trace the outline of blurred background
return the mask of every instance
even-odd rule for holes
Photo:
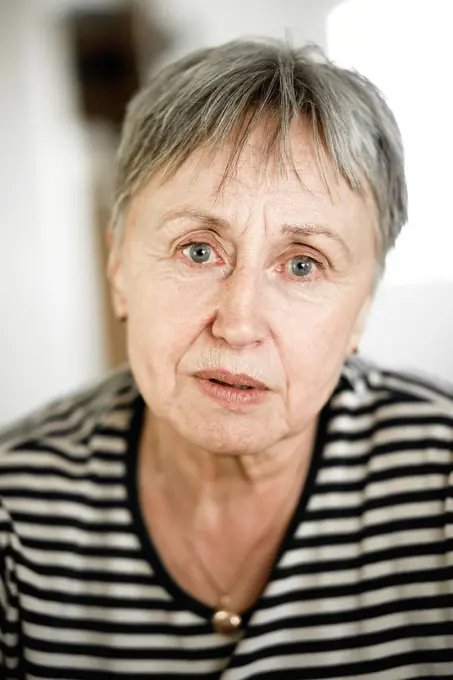
[[[406,148],[410,203],[410,221],[390,259],[360,351],[383,365],[427,373],[453,383],[453,245],[451,207],[453,142],[451,132],[451,3],[444,0],[417,3],[412,0],[57,0],[0,0],[0,426],[55,397],[95,380],[125,359],[123,334],[111,315],[104,273],[106,257],[105,235],[116,145],[126,102],[148,74],[163,64],[195,48],[220,43],[239,36],[287,37],[295,46],[308,41],[318,43],[337,63],[360,70],[381,88],[400,122]]]

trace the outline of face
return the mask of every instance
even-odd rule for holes
[[[165,420],[183,439],[204,449],[222,453],[250,453],[269,450],[307,430],[315,421],[338,381],[344,359],[358,343],[370,297],[376,264],[375,213],[370,201],[353,192],[328,166],[321,175],[308,134],[300,127],[292,132],[291,141],[297,174],[289,166],[286,173],[276,172],[271,163],[263,170],[259,163],[260,129],[253,134],[240,159],[237,171],[219,193],[219,186],[228,158],[227,149],[208,162],[203,151],[193,155],[172,178],[161,184],[155,177],[133,198],[126,219],[124,236],[111,252],[109,268],[116,314],[127,317],[129,358],[135,379],[152,414]],[[246,384],[250,377],[259,382],[257,388],[221,387],[214,380],[239,381],[238,374]]]

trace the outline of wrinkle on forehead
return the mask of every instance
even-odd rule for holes
[[[243,192],[272,194],[294,180],[293,189],[321,198],[327,198],[333,201],[339,188],[344,185],[352,192],[346,181],[334,167],[326,152],[317,148],[313,138],[313,133],[308,124],[299,122],[291,127],[287,142],[288,148],[287,157],[282,158],[277,147],[267,154],[262,151],[266,146],[263,137],[265,130],[258,127],[253,131],[235,162],[231,164],[231,156],[234,152],[234,146],[226,146],[219,150],[208,146],[201,148],[191,156],[195,182],[199,173],[209,167],[215,177],[213,183],[211,196],[214,205],[225,198],[225,194],[239,190]],[[360,192],[354,191],[356,195]]]

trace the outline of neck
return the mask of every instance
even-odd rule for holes
[[[210,512],[230,515],[233,508],[239,516],[252,506],[258,511],[262,501],[267,508],[276,506],[295,485],[295,481],[299,480],[299,489],[304,480],[311,458],[317,426],[315,421],[296,437],[288,438],[269,450],[243,456],[214,453],[194,446],[182,438],[167,422],[158,420],[148,410],[145,417],[140,449],[140,465],[143,482],[164,491],[174,505],[187,518],[203,513],[209,508]]]

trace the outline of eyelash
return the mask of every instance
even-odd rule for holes
[[[207,266],[204,264],[202,264],[191,261],[188,257],[184,256],[183,251],[193,245],[205,245],[209,247],[216,254],[216,247],[212,245],[209,241],[205,241],[196,239],[192,240],[186,242],[178,247],[178,251],[183,255],[186,261],[189,266],[198,267]]]
[[[216,254],[216,248],[209,241],[197,240],[193,240],[187,241],[177,247],[177,249],[184,258],[185,262],[188,266],[197,268],[205,266],[205,264],[193,262],[188,257],[184,255],[183,251],[193,245],[205,245],[212,249]],[[323,271],[326,269],[326,265],[310,255],[302,254],[300,255],[296,255],[288,260],[289,263],[292,259],[301,258],[306,259],[313,263],[318,270]],[[307,276],[303,277],[291,276],[291,279],[298,282],[309,281],[313,278],[312,274],[308,274]],[[299,246],[302,244],[294,244]]]

